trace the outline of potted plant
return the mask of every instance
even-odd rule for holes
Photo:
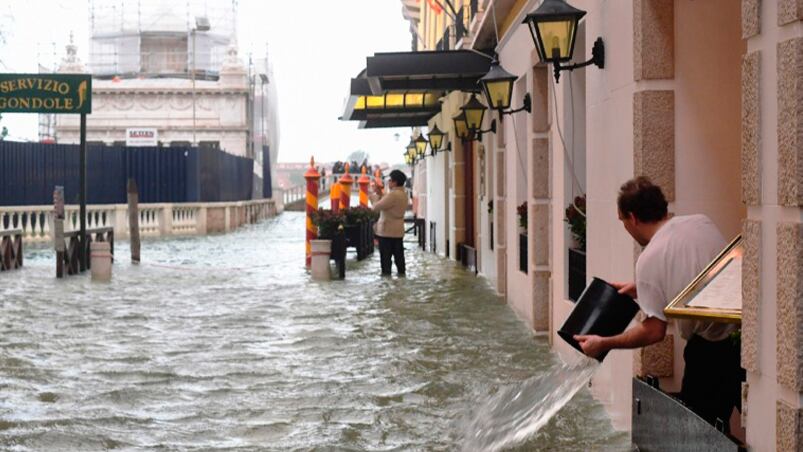
[[[371,223],[377,220],[379,215],[370,208],[363,206],[356,206],[348,208],[344,211],[345,223],[344,229],[347,246],[354,247],[357,251],[357,256],[358,260],[362,260],[370,253],[371,229]]]
[[[345,222],[345,218],[343,214],[338,212],[334,212],[331,210],[320,208],[318,210],[313,212],[311,218],[312,222],[318,229],[318,238],[322,240],[332,240],[335,236],[342,228]]]
[[[566,207],[564,220],[569,227],[574,243],[568,250],[568,273],[569,298],[574,301],[578,299],[585,287],[586,275],[586,196],[576,196],[572,203]]]

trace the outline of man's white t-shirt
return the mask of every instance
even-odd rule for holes
[[[726,241],[712,221],[706,215],[673,216],[654,235],[639,257],[636,267],[637,302],[644,313],[648,316],[667,321],[663,309],[726,247]],[[679,319],[678,324],[683,339],[689,339],[693,334],[697,334],[710,341],[724,340],[738,326],[731,324]]]

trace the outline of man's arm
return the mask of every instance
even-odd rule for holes
[[[585,354],[591,357],[596,357],[607,351],[615,349],[630,349],[642,347],[659,342],[665,338],[667,322],[654,317],[650,317],[618,335],[609,337],[603,337],[595,335],[577,335],[573,338],[578,341]]]
[[[392,203],[390,193],[388,193],[380,199],[378,195],[375,194],[371,199],[374,211],[379,212],[383,210],[386,210],[392,207]]]

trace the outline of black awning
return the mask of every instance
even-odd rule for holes
[[[466,50],[380,53],[368,58],[366,68],[355,78],[351,78],[350,95],[341,120],[361,121],[360,128],[416,126],[426,126],[429,119],[440,111],[439,98],[449,91],[479,91],[478,80],[490,70],[490,58],[479,53]]]
[[[477,52],[466,50],[452,50],[450,51],[431,51],[379,53],[367,58],[365,74],[374,95],[389,91],[410,90],[426,90],[449,91],[455,90],[470,91],[479,91],[478,80],[489,71],[491,61],[488,57]]]

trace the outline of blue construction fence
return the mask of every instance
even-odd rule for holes
[[[87,203],[92,204],[118,204],[127,202],[126,188],[128,179],[133,178],[138,182],[140,203],[216,202],[248,200],[252,198],[253,184],[253,160],[232,155],[219,150],[191,147],[155,147],[89,146],[87,152]],[[0,205],[51,205],[54,187],[60,185],[65,187],[65,201],[69,204],[78,204],[79,166],[79,145],[29,143],[0,141]]]

